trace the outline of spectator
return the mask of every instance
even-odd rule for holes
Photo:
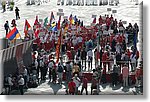
[[[49,71],[49,82],[51,82],[52,69],[54,68],[54,61],[52,60],[51,59],[48,65]]]
[[[112,79],[112,85],[113,87],[117,85],[118,79],[118,71],[119,73],[118,68],[116,64],[113,66]]]
[[[82,84],[81,95],[82,95],[84,88],[86,92],[86,95],[88,95],[88,93],[87,89],[88,85],[87,86],[88,82],[88,79],[84,76],[83,75]]]
[[[94,88],[95,89],[97,90],[97,83],[96,76],[93,75],[91,85],[91,96],[93,93],[92,94]]]
[[[84,61],[84,65],[86,71],[86,59],[87,53],[84,47],[81,52],[81,56],[82,64],[83,67],[83,63]],[[83,70],[83,69],[82,68],[82,70]]]
[[[128,79],[129,73],[129,69],[126,63],[122,69],[123,81],[123,86],[126,87],[128,86]]]
[[[93,55],[92,49],[91,49],[87,52],[88,60],[88,70],[92,70],[92,67]]]
[[[79,78],[77,74],[75,74],[74,78],[73,76],[73,81],[75,84],[76,85],[75,92],[76,96],[78,93],[78,89],[80,85],[80,83],[81,83]]]
[[[6,35],[7,35],[9,30],[10,30],[8,21],[6,21],[6,24],[5,22],[4,27],[6,31]]]
[[[19,89],[22,96],[24,94],[23,90],[24,84],[24,82],[25,84],[24,79],[22,75],[19,76],[19,82],[18,80],[19,85]]]
[[[52,82],[55,84],[56,84],[57,76],[56,69],[54,67],[52,70],[52,78],[53,78]]]
[[[67,83],[71,80],[72,76],[72,67],[71,69],[70,61],[68,62],[66,62],[66,79]]]
[[[69,93],[70,95],[74,95],[75,93],[76,84],[75,83],[72,78],[71,80],[68,84]]]
[[[78,63],[75,63],[72,70],[74,76],[76,74],[79,76],[80,69],[78,65],[76,64]]]
[[[58,76],[58,83],[61,84],[62,84],[63,72],[64,68],[62,67],[64,66],[59,63],[58,64],[57,70]]]
[[[25,87],[28,88],[27,84],[28,72],[25,66],[23,66],[24,72],[23,72],[24,84]]]
[[[9,95],[12,89],[13,83],[12,79],[12,75],[10,73],[7,80],[8,80],[8,87],[9,85],[8,90],[8,95]]]
[[[20,9],[19,11],[18,7],[16,7],[15,12],[16,16],[16,20],[20,19],[19,13]]]

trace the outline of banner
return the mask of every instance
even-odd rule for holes
[[[0,53],[0,61],[2,61],[3,50],[1,50]]]
[[[13,49],[13,58],[15,58],[16,54],[16,46],[14,46]]]
[[[3,54],[2,61],[5,62],[6,60],[7,50],[3,50]]]
[[[23,48],[23,44],[21,44],[17,46],[16,49],[16,58],[18,61],[22,60],[22,56],[23,56],[22,52]]]
[[[9,55],[10,57],[10,54],[11,48],[8,48],[7,50],[6,61],[10,60]]]
[[[10,50],[9,59],[12,59],[13,55],[12,57],[14,47],[11,47]]]

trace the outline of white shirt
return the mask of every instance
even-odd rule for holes
[[[37,68],[38,67],[38,63],[36,59],[35,61],[35,67]]]
[[[78,87],[80,86],[80,80],[77,76],[77,80],[76,78],[73,78],[73,82],[77,85],[75,86]]]
[[[24,72],[24,76],[27,76],[27,69],[25,67]]]
[[[40,60],[40,67],[44,67],[44,64],[42,60]]]
[[[12,86],[13,85],[12,80],[12,78],[10,77],[8,77],[8,84]]]
[[[77,44],[77,40],[75,39],[74,38],[72,42],[74,46]]]
[[[82,37],[78,37],[77,40],[78,43],[82,42],[83,38],[82,40]]]
[[[48,66],[49,68],[53,68],[54,65],[53,62],[49,62]]]
[[[24,85],[24,78],[20,78],[19,82],[18,80],[19,85]]]
[[[130,56],[131,63],[135,63],[136,61],[136,55],[132,56],[134,55],[132,53]]]
[[[92,57],[93,57],[93,53],[92,50],[90,50],[87,52],[87,56]]]

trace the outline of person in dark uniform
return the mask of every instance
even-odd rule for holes
[[[82,65],[83,67],[83,61],[85,64],[85,71],[86,69],[86,59],[87,53],[84,47],[82,51],[81,50],[81,55]]]
[[[119,71],[117,66],[116,63],[113,67],[112,78],[112,85],[113,87],[117,85],[118,77],[118,73]]]
[[[7,35],[10,28],[9,29],[9,24],[7,20],[6,23],[5,22],[4,27],[6,31],[6,35]]]
[[[18,7],[16,7],[15,12],[16,16],[16,20],[20,19],[19,13],[20,9],[19,11]]]

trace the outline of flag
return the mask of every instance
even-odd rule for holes
[[[56,27],[56,22],[53,22],[51,25],[52,29],[55,25]]]
[[[83,24],[83,20],[81,23],[81,27],[85,26]]]
[[[60,30],[60,26],[61,16],[59,16],[58,24],[57,25],[57,29]]]
[[[52,29],[53,32],[57,31],[57,22],[56,24]]]
[[[65,30],[68,30],[68,26],[69,26],[67,22],[65,25]]]
[[[75,22],[73,18],[70,23],[73,24],[75,24]]]
[[[37,39],[40,32],[38,25],[36,29],[34,32],[35,39],[36,37]]]
[[[78,18],[77,20],[76,14],[74,17],[74,21],[77,22]]]
[[[21,37],[19,32],[15,26],[7,35],[6,38],[7,38],[12,41],[20,37]]]
[[[31,28],[31,27],[28,21],[26,20],[25,19],[25,23],[24,32],[26,37],[28,33],[28,30],[32,29]]]
[[[56,48],[56,63],[60,62],[59,61],[60,50],[61,42],[61,31],[58,39],[58,42]]]
[[[53,12],[51,12],[50,22],[50,26],[52,22],[53,23],[55,19]]]
[[[72,13],[69,18],[69,21],[73,20],[72,19]]]
[[[92,23],[96,24],[94,23],[96,23],[96,18],[94,18]]]
[[[137,47],[137,35],[138,34],[134,33],[134,37],[133,41],[134,39],[133,43],[135,50]]]
[[[48,22],[48,18],[47,16],[44,20],[44,26],[46,27]]]
[[[37,15],[35,20],[34,25],[38,25],[39,24],[38,17]]]
[[[72,14],[71,14],[69,18],[70,24],[72,24],[70,25],[75,24],[75,20],[73,19]]]

